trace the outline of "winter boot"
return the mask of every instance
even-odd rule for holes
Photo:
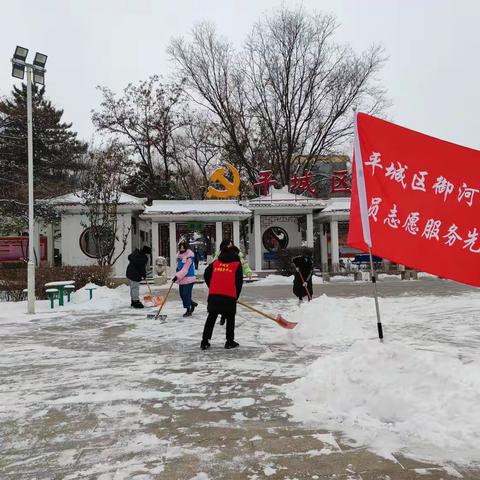
[[[188,317],[192,316],[192,311],[193,311],[191,306],[187,308],[186,311],[183,315],[183,317]]]
[[[204,339],[202,339],[200,347],[202,350],[206,350],[210,348],[210,344],[208,340]]]
[[[225,316],[222,315],[219,323],[221,324],[219,325],[224,325],[226,321],[226,320]]]
[[[136,309],[139,309],[144,308],[144,305],[138,300],[134,301],[132,301],[131,306],[132,307]]]
[[[199,304],[194,301],[192,301],[191,305],[190,309],[191,307],[191,311],[192,315],[195,309],[198,305]]]
[[[225,345],[225,349],[231,349],[239,347],[239,343],[236,342],[232,340],[233,341],[226,341]]]

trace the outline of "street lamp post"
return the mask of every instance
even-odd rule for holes
[[[26,59],[28,54],[28,49],[17,46],[12,60],[12,76],[23,80],[26,69],[27,79],[27,128],[28,162],[28,207],[29,229],[29,248],[27,272],[28,308],[27,312],[31,314],[35,313],[35,271],[34,232],[34,196],[33,173],[33,130],[32,107],[32,75],[34,83],[43,85],[44,81],[45,67],[47,56],[36,52],[33,64],[26,63]]]

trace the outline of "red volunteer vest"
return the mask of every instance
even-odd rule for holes
[[[212,275],[209,290],[209,295],[221,295],[229,297],[236,298],[237,296],[235,278],[236,280],[236,271],[240,266],[240,262],[234,262],[226,263],[222,262],[217,259],[212,263]]]

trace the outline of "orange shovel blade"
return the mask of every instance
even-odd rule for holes
[[[155,306],[159,306],[164,303],[164,298],[161,296],[144,295],[144,301],[148,303],[152,303]]]
[[[292,329],[296,327],[297,325],[297,323],[286,320],[281,314],[278,314],[275,320],[277,324],[286,329]]]

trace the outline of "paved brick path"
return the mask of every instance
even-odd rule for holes
[[[134,312],[122,306],[111,312],[70,313],[51,318],[40,315],[31,320],[1,325],[0,340],[3,352],[0,358],[0,474],[1,480],[80,479],[116,480],[123,479],[282,479],[391,480],[456,478],[433,465],[425,465],[397,456],[393,462],[376,456],[364,449],[349,448],[338,433],[307,428],[292,422],[284,411],[288,403],[282,392],[282,385],[299,377],[307,365],[322,352],[295,348],[283,342],[275,324],[240,313],[237,330],[241,349],[230,351],[223,350],[224,328],[217,325],[211,350],[203,353],[198,349],[205,313],[202,305],[191,319],[183,319],[176,300],[169,305],[167,322],[161,324],[145,319],[144,312]],[[284,312],[294,307],[288,286],[260,287],[252,285],[245,288],[243,299],[256,304],[271,299],[273,309]],[[379,286],[383,294],[399,295],[409,291],[439,293],[447,287],[452,295],[463,290],[453,283],[426,280],[415,282],[393,282]],[[345,296],[367,289],[369,285],[329,285],[319,287],[325,294]],[[480,478],[480,472],[463,472],[467,479]],[[195,297],[204,301],[205,290],[196,288]]]

